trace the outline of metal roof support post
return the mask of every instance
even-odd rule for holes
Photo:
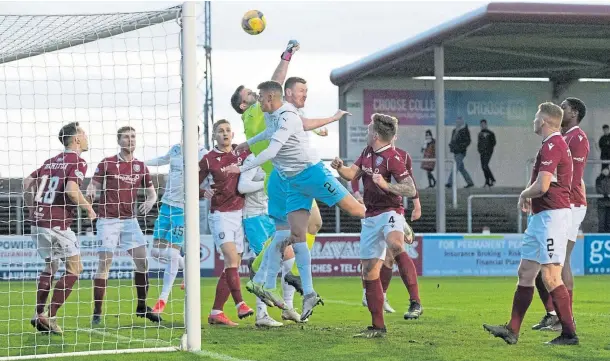
[[[434,57],[435,77],[434,88],[436,119],[436,156],[437,182],[436,213],[436,233],[446,233],[446,216],[445,183],[445,124],[444,71],[444,49],[442,45],[434,47]],[[457,178],[452,181],[457,182]]]

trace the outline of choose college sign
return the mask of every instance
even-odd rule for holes
[[[462,235],[446,234],[444,235],[425,235],[423,251],[424,255],[423,272],[424,276],[516,276],[521,259],[522,234],[492,235]],[[584,242],[580,241],[575,244],[571,260],[572,268],[574,275],[583,275],[585,270],[583,259]]]
[[[521,126],[529,124],[535,113],[537,104],[524,93],[511,92],[456,90],[447,90],[445,94],[445,125],[454,125],[457,117],[461,117],[469,124],[478,126],[480,119],[486,119],[495,126]],[[401,125],[414,125],[431,126],[436,123],[436,105],[433,90],[363,90],[363,105],[364,124],[368,124],[373,113],[383,113],[397,117]]]
[[[0,237],[0,280],[35,280],[46,265],[38,254],[36,244],[28,234],[24,236],[6,236]],[[84,270],[79,279],[92,279],[98,267],[98,242],[94,236],[78,236]],[[117,249],[114,253],[112,265],[109,274],[109,279],[129,279],[133,277],[134,264],[131,257],[125,251]],[[213,243],[211,236],[202,235],[200,239],[200,249],[199,253],[201,276],[211,276],[214,268]],[[166,265],[157,262],[154,258],[149,257],[149,269],[151,277],[158,277],[162,275]],[[145,236],[150,249],[152,245],[152,236]],[[62,267],[58,273],[64,272]]]

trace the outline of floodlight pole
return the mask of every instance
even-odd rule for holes
[[[446,218],[445,181],[445,116],[444,61],[444,47],[441,45],[434,48],[434,55],[435,77],[434,88],[436,119],[436,135],[437,137],[435,147],[436,153],[437,185],[436,208],[436,233],[446,233]],[[452,181],[457,182],[457,178]]]

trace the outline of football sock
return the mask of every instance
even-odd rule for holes
[[[410,300],[413,300],[419,303],[421,302],[420,300],[417,279],[417,272],[414,263],[407,253],[403,251],[395,257],[396,264],[398,265],[400,275],[408,291],[410,296]]]
[[[304,295],[310,294],[314,292],[312,275],[311,272],[311,257],[307,244],[303,242],[293,244],[293,248],[295,255],[296,263],[299,270]]]
[[[94,309],[93,313],[96,315],[102,315],[102,308],[103,300],[105,295],[107,284],[107,279],[96,278],[93,280],[94,286]]]
[[[263,261],[264,256],[269,245],[274,237],[270,237],[263,245],[263,247],[261,251],[256,257],[252,265],[252,268],[254,272],[258,272],[260,268]]]
[[[267,315],[268,315],[267,310],[267,305],[257,297],[256,298],[256,319],[259,319]]]
[[[573,311],[573,290],[570,290],[568,289],[569,298],[570,302],[570,307]]]
[[[180,267],[180,260],[182,257],[180,254],[180,250],[171,247],[166,249],[166,255],[169,260],[166,264],[164,273],[162,290],[159,298],[167,302],[168,298]]]
[[[266,252],[267,256],[266,273],[265,283],[264,287],[268,289],[276,289],[277,277],[280,272],[282,257],[280,247],[283,242],[290,236],[290,230],[278,230],[275,234]]]
[[[317,236],[309,233],[306,233],[306,241],[308,249],[311,251],[315,242],[316,237]],[[300,274],[297,266],[295,262],[291,271],[293,275],[297,276],[301,275]]]
[[[562,334],[568,335],[570,336],[575,335],[575,326],[573,320],[573,316],[570,304],[570,297],[567,288],[562,284],[550,292],[552,297],[556,312],[562,326]]]
[[[388,288],[389,288],[390,280],[391,282],[393,272],[392,268],[388,268],[385,264],[381,266],[380,275],[380,279],[382,284],[383,292],[386,293]]]
[[[214,302],[212,309],[212,313],[214,316],[214,310],[219,311],[223,311],[224,305],[228,299],[230,294],[230,290],[227,283],[226,278],[226,272],[223,272],[220,277],[217,284]]]
[[[42,272],[39,277],[36,300],[37,299],[36,309],[36,313],[39,314],[43,313],[45,308],[53,279],[53,275],[46,272]]]
[[[371,314],[372,318],[372,326],[378,328],[384,328],[383,305],[384,301],[382,288],[380,278],[370,281],[365,279],[366,288],[366,292],[367,306]]]
[[[295,258],[291,258],[282,262],[282,275],[281,279],[282,283],[282,291],[283,298],[286,304],[289,309],[294,309],[293,302],[295,291],[296,291],[294,287],[285,282],[284,278],[286,274],[290,273],[295,263]]]
[[[539,272],[536,278],[535,285],[538,292],[540,298],[545,308],[546,312],[550,314],[554,314],[555,309],[553,303],[552,297],[547,290],[542,278],[542,272]]]
[[[241,291],[239,275],[236,267],[225,268],[226,277],[226,281],[231,294],[234,301],[236,305],[243,302]]]
[[[527,287],[518,285],[514,295],[511,317],[509,324],[509,326],[513,332],[517,335],[519,334],[520,328],[524,317],[533,299],[534,287]]]
[[[78,280],[78,276],[70,273],[65,273],[58,281],[55,286],[52,297],[51,302],[49,309],[49,317],[55,317],[58,310],[65,302],[71,293],[73,288],[74,283]]]
[[[144,272],[139,272],[135,271],[134,274],[134,281],[137,293],[138,302],[136,306],[140,309],[146,308],[146,302],[148,289],[149,285],[148,278],[148,274]]]

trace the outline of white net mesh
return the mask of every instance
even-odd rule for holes
[[[56,320],[64,335],[50,335],[36,331],[31,322],[37,308],[38,280],[47,265],[38,252],[43,229],[32,226],[23,198],[22,181],[51,157],[55,157],[64,150],[57,137],[61,127],[71,122],[78,122],[88,136],[89,150],[81,155],[88,167],[82,189],[84,193],[98,165],[104,158],[116,156],[120,149],[117,143],[117,128],[128,126],[135,128],[135,158],[144,161],[167,154],[172,145],[181,143],[181,94],[180,7],[163,11],[122,14],[51,16],[0,16],[0,198],[0,345],[0,358],[57,353],[177,346],[184,331],[184,293],[180,288],[181,276],[175,281],[159,324],[136,316],[138,295],[133,278],[136,263],[123,246],[138,241],[138,231],[125,225],[105,233],[104,240],[121,244],[114,251],[103,301],[101,323],[91,325],[94,306],[94,278],[99,265],[98,249],[102,244],[98,222],[92,224],[86,217],[86,212],[79,212],[70,227],[76,235],[84,269],[71,294],[57,312]],[[162,278],[155,278],[167,267],[151,256],[153,227],[160,205],[157,201],[148,215],[136,210],[133,226],[140,227],[146,244],[150,281],[146,304],[153,308],[162,290]],[[148,167],[160,201],[163,194],[168,166]],[[132,204],[118,206],[137,209],[145,200],[144,182],[136,178],[137,198]],[[62,263],[52,282],[46,304],[62,299],[55,297],[54,288],[66,270]],[[43,196],[47,195],[53,177],[40,177],[33,180]],[[53,321],[46,306],[42,315],[47,318],[43,326]],[[100,214],[99,197],[93,208]],[[128,165],[128,172],[136,172],[136,166]],[[49,238],[55,242],[66,234]],[[104,178],[102,189],[110,183]],[[106,176],[114,176],[111,168]]]

